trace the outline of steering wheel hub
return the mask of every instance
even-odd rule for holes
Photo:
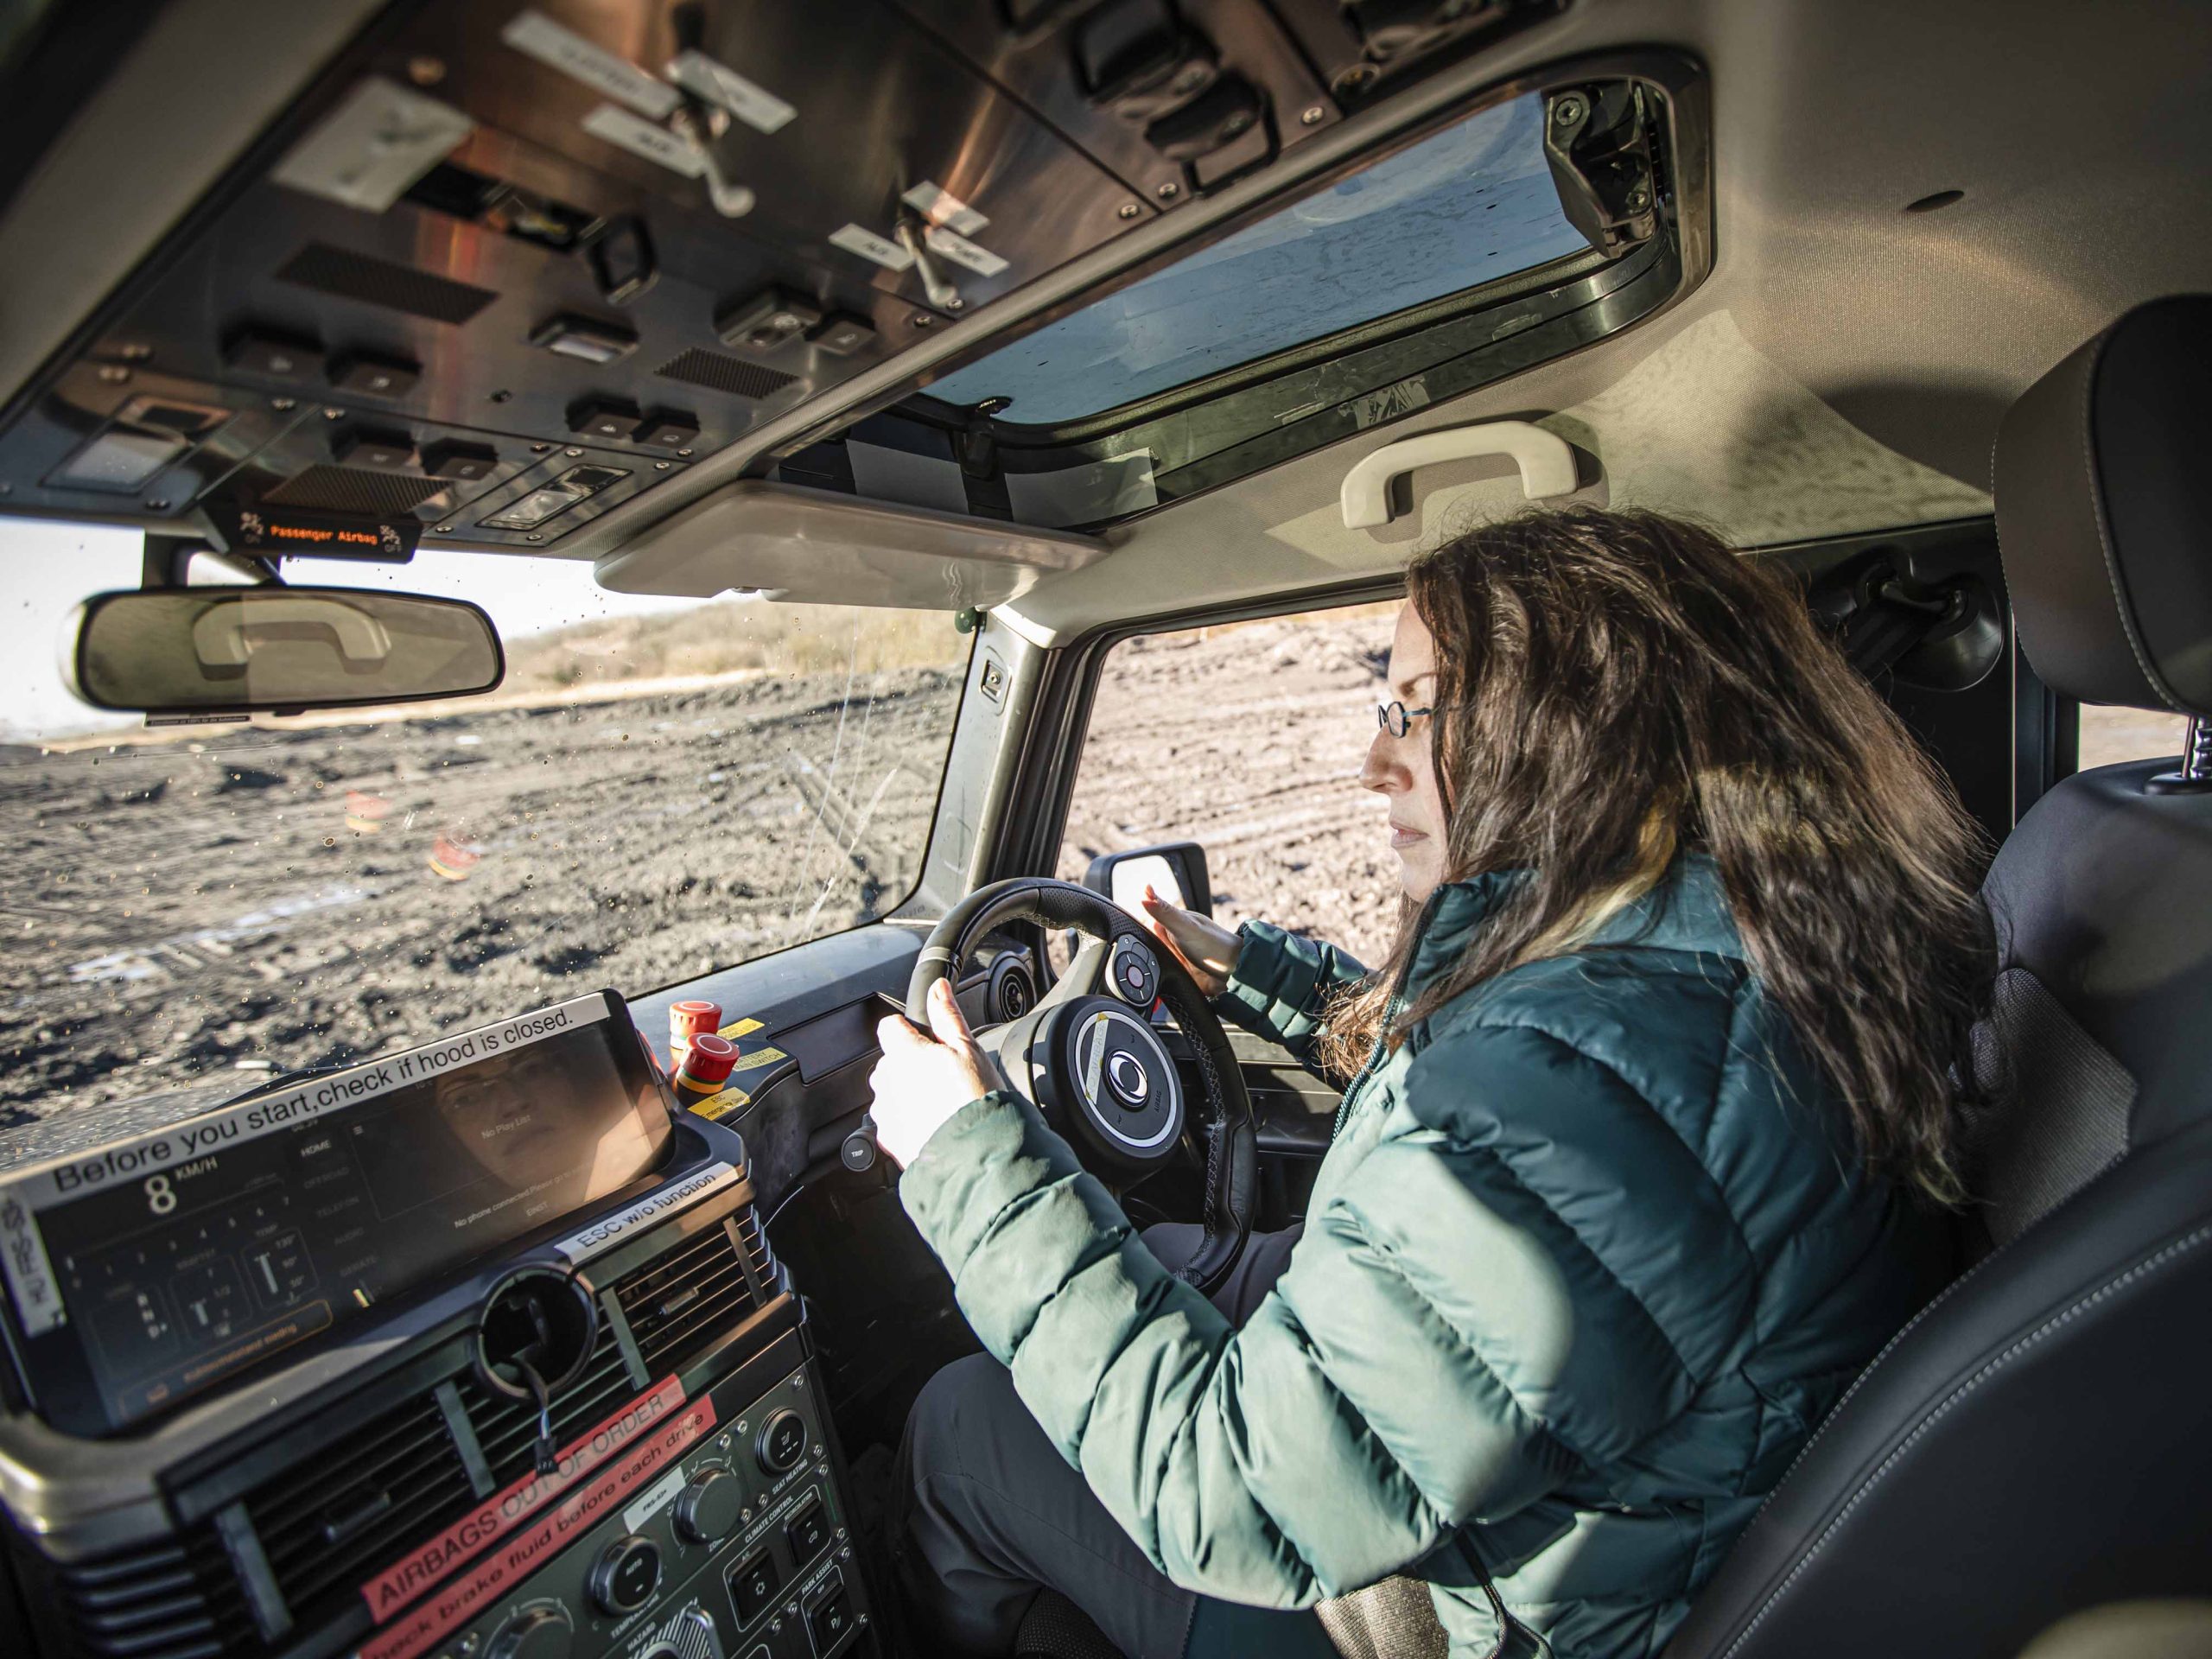
[[[1091,1153],[1123,1167],[1149,1167],[1171,1153],[1184,1127],[1185,1109],[1179,1081],[1166,1049],[1148,1023],[1125,1005],[1093,995],[1049,1009],[1027,1046],[1036,1094],[1068,1122]]]

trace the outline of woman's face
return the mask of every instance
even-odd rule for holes
[[[1402,739],[1377,729],[1360,774],[1361,784],[1384,795],[1389,801],[1391,847],[1399,858],[1402,888],[1415,903],[1424,902],[1444,880],[1447,825],[1432,753],[1430,717],[1413,720]],[[1435,643],[1410,602],[1401,608],[1395,627],[1383,701],[1398,700],[1409,710],[1430,706],[1435,691]]]

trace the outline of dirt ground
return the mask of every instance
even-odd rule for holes
[[[1371,963],[1385,951],[1397,919],[1396,859],[1388,847],[1382,798],[1357,785],[1357,774],[1375,729],[1373,707],[1382,688],[1394,606],[1370,606],[1281,620],[1131,639],[1114,649],[1101,682],[1070,813],[1058,874],[1073,880],[1098,854],[1190,839],[1205,848],[1216,915],[1230,925],[1256,918],[1330,940]]]
[[[0,752],[0,1123],[195,1084],[216,1099],[252,1086],[259,1071],[326,1065],[602,985],[645,991],[866,918],[899,900],[918,863],[959,686],[958,672],[903,668],[861,677],[842,719],[844,674],[756,677],[623,700],[224,736],[43,756],[31,748]]]

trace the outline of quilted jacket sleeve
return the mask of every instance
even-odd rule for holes
[[[1288,933],[1269,924],[1249,921],[1238,929],[1242,942],[1237,964],[1226,988],[1213,1001],[1217,1012],[1243,1028],[1281,1045],[1301,1065],[1312,1068],[1308,1052],[1329,995],[1366,976],[1366,969],[1336,946]]]
[[[1649,1109],[1611,1071],[1539,1032],[1483,1030],[1439,1041],[1414,1062],[1384,1136],[1313,1217],[1279,1286],[1240,1331],[1150,1256],[1105,1191],[1025,1102],[996,1094],[971,1103],[935,1134],[903,1178],[906,1208],[951,1273],[962,1309],[1059,1449],[1156,1565],[1178,1584],[1230,1600],[1296,1606],[1362,1586],[1419,1558],[1459,1523],[1509,1516],[1587,1465],[1621,1453],[1678,1414],[1720,1354],[1698,1299],[1732,1294],[1698,1251],[1719,1249],[1710,1207],[1684,1201],[1678,1160],[1615,1152],[1652,1153]],[[1563,1143],[1537,1153],[1508,1145],[1479,1099],[1503,1089],[1541,1096],[1516,1117],[1543,1122],[1560,1100]],[[1663,1273],[1688,1282],[1656,1306],[1646,1287]]]

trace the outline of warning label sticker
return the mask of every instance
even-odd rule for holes
[[[901,200],[922,214],[931,225],[945,227],[962,236],[972,236],[989,223],[987,217],[936,183],[926,179],[903,193]]]
[[[297,1087],[192,1117],[174,1126],[31,1166],[0,1183],[0,1211],[9,1199],[18,1200],[35,1214],[61,1199],[124,1180],[136,1181],[198,1155],[278,1132],[399,1089],[412,1086],[450,1068],[493,1054],[504,1054],[608,1018],[605,995],[595,993],[499,1023],[477,1027],[397,1054],[305,1079]]]
[[[870,260],[891,270],[902,272],[912,266],[912,257],[905,248],[855,224],[848,223],[828,238],[832,245]]]
[[[695,48],[683,52],[669,64],[668,73],[676,85],[720,107],[762,134],[775,133],[798,114],[794,107],[727,66]]]
[[[518,15],[500,33],[504,43],[583,83],[655,120],[664,119],[682,102],[677,92],[639,67],[594,43],[537,11],[527,10]]]
[[[587,132],[686,177],[697,178],[704,172],[704,160],[691,140],[613,105],[600,105],[587,116],[582,124]]]
[[[653,1430],[682,1406],[686,1395],[677,1377],[671,1376],[558,1451],[555,1471],[549,1475],[531,1474],[485,1500],[467,1516],[416,1548],[359,1587],[378,1624],[384,1624],[464,1561],[486,1549],[534,1513]]]
[[[741,1179],[737,1171],[726,1162],[717,1162],[556,1243],[554,1248],[574,1264],[582,1262],[693,1202]]]
[[[931,251],[986,277],[995,276],[1007,269],[1007,261],[950,229],[941,226],[932,226],[925,232],[925,242]]]
[[[690,1105],[688,1109],[693,1116],[710,1121],[717,1120],[732,1111],[741,1109],[751,1104],[751,1096],[744,1090],[732,1087],[724,1089],[713,1096]]]
[[[767,1046],[748,1052],[741,1053],[731,1067],[734,1072],[755,1070],[788,1058],[784,1052],[772,1046]]]
[[[358,1649],[358,1659],[410,1659],[429,1649],[454,1629],[472,1620],[518,1588],[536,1570],[612,1515],[627,1495],[659,1478],[680,1459],[685,1449],[712,1430],[717,1419],[711,1401],[702,1399],[685,1408],[648,1433],[623,1460],[581,1486],[549,1512],[480,1558],[391,1626]]]

